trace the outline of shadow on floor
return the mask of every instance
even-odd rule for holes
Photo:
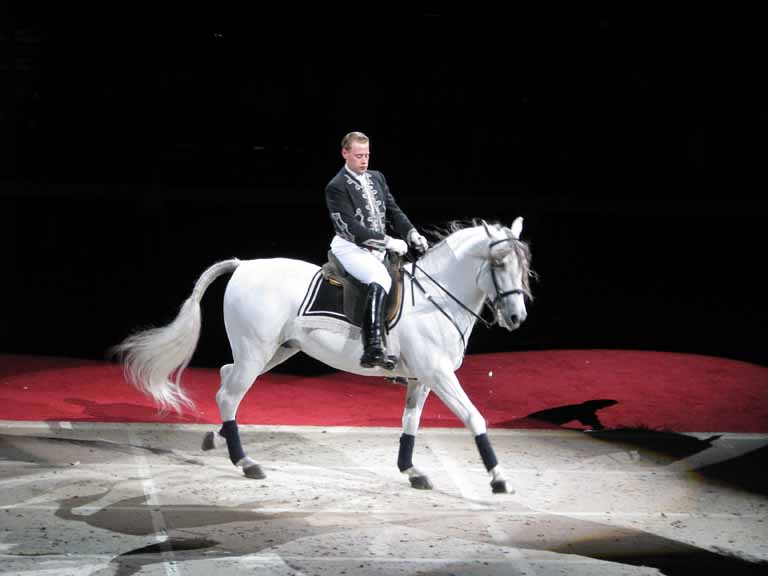
[[[589,429],[596,430],[605,429],[597,414],[597,411],[617,404],[618,400],[608,399],[596,399],[577,404],[559,406],[531,413],[523,418],[494,423],[494,427],[515,429],[524,428],[540,428],[547,429],[558,428],[570,422],[578,422]]]

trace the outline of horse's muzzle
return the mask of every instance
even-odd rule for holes
[[[527,315],[524,311],[522,314],[513,313],[508,316],[499,313],[500,319],[500,324],[509,331],[513,331],[519,328],[522,323],[527,319]]]

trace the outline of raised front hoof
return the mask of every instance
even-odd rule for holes
[[[514,490],[508,489],[506,481],[502,480],[501,480],[491,482],[492,492],[495,494],[499,494],[514,493]]]
[[[202,442],[201,449],[204,451],[208,451],[216,448],[215,437],[215,432],[209,432],[205,434]]]
[[[250,466],[243,468],[243,472],[246,477],[252,479],[263,479],[267,477],[259,465],[255,464]]]
[[[415,476],[409,477],[410,485],[411,483],[412,488],[420,490],[430,490],[434,488],[431,482],[428,477],[424,475],[419,476]]]

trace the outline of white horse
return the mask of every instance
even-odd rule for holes
[[[224,296],[224,320],[234,360],[221,368],[221,385],[216,397],[223,424],[220,431],[207,433],[202,448],[209,449],[226,441],[231,460],[250,478],[264,478],[262,469],[241,447],[236,421],[237,408],[257,377],[301,351],[334,368],[361,375],[394,378],[409,385],[403,415],[398,466],[415,488],[431,489],[431,480],[411,463],[414,443],[424,403],[431,389],[473,434],[494,492],[507,492],[506,480],[486,434],[486,422],[466,394],[454,373],[462,363],[468,338],[479,316],[486,300],[494,312],[494,320],[511,332],[526,320],[525,297],[530,297],[528,281],[530,275],[528,246],[519,240],[523,219],[518,217],[510,227],[483,224],[462,228],[454,224],[452,232],[424,254],[414,267],[406,263],[401,319],[388,336],[388,353],[400,357],[395,370],[359,367],[358,361],[363,351],[358,328],[342,320],[309,318],[298,314],[318,266],[303,261],[279,258],[244,261],[233,259],[216,263],[203,273],[172,324],[132,335],[114,349],[124,360],[127,378],[140,390],[150,395],[163,408],[195,407],[182,388],[181,375],[195,351],[201,327],[200,302],[208,286],[220,275],[233,272]]]

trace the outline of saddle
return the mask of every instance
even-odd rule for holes
[[[323,279],[323,283],[341,291],[342,309],[344,314],[351,323],[360,326],[365,312],[365,305],[368,287],[347,272],[337,258],[329,250],[328,255],[328,262],[323,265],[321,271]],[[392,280],[392,287],[389,292],[385,304],[384,321],[389,328],[393,327],[393,323],[398,317],[402,302],[402,273],[400,257],[389,251],[383,262]]]

